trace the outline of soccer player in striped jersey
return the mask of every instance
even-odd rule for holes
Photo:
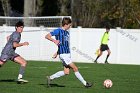
[[[106,58],[105,63],[109,64],[108,63],[108,60],[107,62],[109,55],[110,57],[111,52],[108,46],[109,36],[110,27],[108,26],[106,26],[106,31],[103,36],[101,41],[100,50],[100,51],[95,61],[93,62],[97,63],[97,59],[101,56],[103,51],[107,50],[108,53]]]
[[[84,79],[78,70],[78,67],[72,62],[71,57],[69,45],[69,39],[70,37],[68,29],[71,27],[72,23],[71,19],[69,18],[63,18],[62,23],[62,27],[59,28],[54,30],[54,31],[51,32],[46,35],[45,38],[53,42],[58,46],[58,50],[57,55],[58,53],[59,57],[62,62],[64,69],[63,71],[59,71],[50,76],[47,76],[48,84],[49,87],[50,85],[51,80],[58,78],[62,76],[67,75],[70,73],[70,67],[74,72],[75,76],[82,82],[85,87],[90,87],[93,85],[91,84],[84,80]],[[53,39],[52,36],[55,36],[56,39]]]
[[[24,24],[22,21],[20,21],[16,23],[15,27],[16,31],[14,31],[11,35],[7,37],[7,43],[1,53],[0,60],[0,67],[2,67],[7,61],[8,60],[14,61],[16,63],[20,64],[21,67],[20,68],[18,78],[17,83],[27,83],[28,81],[23,79],[23,76],[25,68],[27,63],[24,58],[22,58],[19,54],[15,53],[16,48],[18,47],[30,45],[28,44],[30,43],[26,42],[20,43],[21,38],[21,34],[23,30]]]

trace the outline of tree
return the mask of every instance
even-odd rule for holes
[[[41,16],[41,15],[43,8],[42,7],[44,0],[24,0],[24,17],[33,17],[37,16]],[[36,25],[36,21],[34,19],[30,19],[30,20],[27,18],[28,19],[24,19],[24,22],[26,26],[32,26]]]
[[[75,0],[73,4],[73,13],[72,17],[74,20],[74,25],[75,27],[79,25],[83,27],[104,27],[105,25],[109,25],[114,28],[114,27],[131,28],[139,28],[140,26],[140,10],[139,12],[140,6],[140,1],[138,0]]]
[[[56,15],[61,15],[66,16],[70,15],[70,10],[69,12],[70,8],[70,5],[71,1],[69,0],[58,0],[58,7],[60,12]]]
[[[104,27],[104,26],[109,24],[112,28],[118,27],[127,28],[140,28],[140,10],[139,12],[140,6],[140,0],[24,0],[24,4],[22,0],[22,2],[24,5],[24,9],[20,7],[15,5],[15,2],[16,4],[18,0],[1,0],[2,6],[4,13],[5,16],[10,16],[10,13],[13,7],[13,6],[17,8],[15,9],[21,9],[20,13],[24,13],[24,17],[43,16],[72,16],[73,24],[74,27],[80,26],[85,27],[100,27],[98,28]],[[35,21],[33,20],[25,20],[25,24],[28,25],[35,25]],[[17,3],[21,3],[21,0],[20,2]]]
[[[97,16],[98,12],[101,12],[97,10],[101,9],[100,8],[98,0],[93,0],[95,1],[91,0],[76,0],[75,2],[74,0],[74,4],[73,8],[74,6],[73,10],[74,8],[73,13],[72,19],[73,17],[74,21],[76,21],[74,25],[75,26],[90,27],[99,26],[97,25],[98,23],[99,17]]]
[[[1,0],[2,5],[4,12],[4,16],[10,16],[11,7],[10,4],[9,0]]]
[[[34,16],[41,16],[43,11],[43,6],[44,8],[43,3],[44,5],[44,0],[37,0],[36,3],[36,8],[35,6],[36,14],[35,12],[36,15]]]

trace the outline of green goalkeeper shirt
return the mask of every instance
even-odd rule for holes
[[[102,38],[101,44],[108,44],[109,36],[109,32],[105,32]]]

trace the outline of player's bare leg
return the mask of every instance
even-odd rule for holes
[[[105,62],[107,65],[108,63],[108,61],[107,60],[109,56],[111,53],[111,52],[108,48],[107,52],[108,52]]]
[[[19,56],[15,58],[14,61],[19,64],[21,65],[19,72],[17,83],[27,83],[28,81],[23,79],[23,77],[25,69],[27,63],[24,58],[23,58],[20,56]]]
[[[97,57],[94,62],[97,63],[98,58],[102,55],[102,51],[100,49],[100,52],[98,56]]]

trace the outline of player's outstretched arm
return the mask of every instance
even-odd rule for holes
[[[14,42],[13,45],[13,47],[17,47],[29,45],[29,43],[27,42],[20,43]]]

